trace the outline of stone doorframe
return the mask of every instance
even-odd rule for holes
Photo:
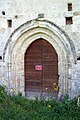
[[[9,83],[8,85],[12,86],[11,87],[16,93],[20,92],[24,95],[25,95],[24,88],[24,77],[25,79],[24,72],[24,56],[27,49],[31,43],[37,39],[42,38],[48,41],[55,49],[58,55],[58,72],[59,78],[58,82],[59,90],[59,95],[57,96],[66,95],[64,94],[69,94],[70,90],[70,80],[72,79],[72,75],[71,72],[73,64],[75,64],[76,61],[75,56],[76,56],[75,49],[74,45],[72,41],[64,31],[58,26],[52,22],[51,22],[47,20],[38,19],[34,19],[34,20],[29,21],[25,23],[15,30],[10,36],[7,42],[5,47],[3,56],[5,64],[6,63],[7,63],[6,65],[7,75],[7,79]],[[11,90],[9,86],[7,87]]]

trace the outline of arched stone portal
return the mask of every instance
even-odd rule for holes
[[[28,48],[34,41],[38,39],[42,39],[46,40],[49,44],[51,44],[57,53],[58,59],[58,73],[59,77],[58,80],[59,92],[58,96],[64,95],[66,94],[70,94],[70,86],[72,78],[72,76],[71,71],[74,63],[76,62],[75,57],[75,48],[73,43],[65,32],[61,29],[55,24],[54,23],[47,20],[41,20],[35,19],[30,21],[29,21],[22,25],[13,32],[9,38],[5,46],[4,52],[3,55],[4,61],[10,66],[6,66],[7,74],[7,81],[10,82],[8,86],[10,85],[13,90],[17,93],[20,92],[24,95],[25,95],[25,81],[24,64],[24,57],[25,53]]]
[[[25,62],[24,62],[25,78],[25,94],[26,96],[31,98],[33,97],[37,97],[41,96],[46,97],[54,97],[56,96],[57,98],[58,92],[58,56],[55,50],[50,43],[45,40],[41,38],[37,40],[36,40],[32,43],[31,44],[28,48],[25,54],[25,59],[24,57]]]

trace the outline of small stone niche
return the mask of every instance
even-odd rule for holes
[[[18,15],[13,16],[17,19],[18,19]]]
[[[80,61],[80,56],[76,58],[78,59],[76,60]]]
[[[68,11],[72,11],[72,3],[68,3]]]
[[[2,11],[2,15],[5,15],[5,11]]]
[[[42,13],[40,14],[38,14],[38,18],[44,18],[44,14]]]
[[[10,19],[8,20],[7,21],[8,27],[11,28],[12,26],[12,20]]]
[[[0,56],[0,62],[2,60],[2,56]]]

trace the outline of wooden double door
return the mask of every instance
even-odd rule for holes
[[[24,64],[25,62],[24,66],[25,76],[25,95],[28,97],[32,97],[41,96],[39,95],[44,96],[51,96],[59,92],[58,91],[58,90],[55,91],[53,87],[54,84],[58,85],[58,56],[55,50],[51,44],[45,40],[41,38],[36,40],[28,47],[28,49],[26,51],[24,59]]]

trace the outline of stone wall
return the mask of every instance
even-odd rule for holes
[[[24,73],[23,68],[24,70],[24,65],[23,61],[25,50],[28,48],[22,44],[25,43],[27,44],[27,46],[38,37],[42,37],[48,40],[55,48],[58,54],[59,60],[59,65],[60,83],[59,81],[60,90],[59,95],[62,94],[64,95],[68,93],[71,98],[78,95],[80,90],[80,79],[79,81],[80,76],[79,71],[80,73],[80,59],[79,61],[80,53],[80,5],[80,1],[78,0],[39,0],[4,0],[0,0],[0,55],[3,59],[0,59],[0,84],[5,84],[8,86],[8,90],[9,90],[11,86],[12,90],[14,88],[16,92],[22,92],[24,95],[24,82],[23,84],[24,78]],[[72,17],[74,23],[70,25],[66,25],[65,18],[66,17]],[[68,11],[67,3],[72,3],[72,11]],[[8,20],[12,20],[12,27],[8,27]],[[21,59],[19,64],[18,65],[17,61],[21,55]],[[21,54],[19,54],[19,49],[20,51]],[[22,64],[23,66],[20,65]]]

